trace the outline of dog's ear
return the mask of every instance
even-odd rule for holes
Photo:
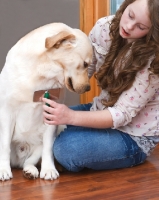
[[[75,37],[72,33],[71,35],[70,32],[62,31],[61,32],[57,34],[54,36],[46,38],[45,43],[45,47],[48,49],[53,48],[51,47],[58,48],[59,48],[60,45],[63,41],[68,40],[70,41],[75,39]]]

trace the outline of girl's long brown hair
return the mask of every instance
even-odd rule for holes
[[[136,0],[125,0],[117,12],[110,25],[110,37],[112,41],[109,51],[105,58],[105,62],[104,63],[99,70],[95,75],[99,85],[102,89],[106,89],[109,93],[110,97],[108,101],[103,99],[102,102],[106,107],[114,105],[119,97],[123,91],[125,91],[131,87],[135,79],[137,72],[141,70],[145,67],[148,62],[150,58],[154,56],[154,58],[149,68],[150,74],[155,74],[159,75],[159,15],[159,0],[147,0],[150,14],[150,18],[152,26],[148,34],[144,37],[135,41],[133,45],[130,43],[126,43],[126,41],[120,36],[119,31],[119,25],[122,14],[128,5],[134,2]],[[116,69],[118,70],[117,75],[115,73]]]

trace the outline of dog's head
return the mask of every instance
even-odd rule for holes
[[[55,72],[55,68],[53,65],[57,64],[56,65],[56,71],[61,77],[57,77],[60,79],[63,77],[63,82],[67,89],[69,89],[69,90],[80,94],[90,90],[90,85],[88,75],[88,67],[92,60],[92,47],[87,35],[78,29],[73,29],[69,29],[63,30],[58,33],[57,34],[50,37],[47,37],[45,41],[45,46],[46,50],[44,54],[45,54],[45,59],[50,62],[50,67],[48,67],[48,70],[45,66],[45,76],[48,76],[49,80],[51,78],[51,74]],[[51,62],[53,62],[53,64],[51,67]]]

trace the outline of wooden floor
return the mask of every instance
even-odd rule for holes
[[[21,170],[14,169],[13,172],[14,177],[12,180],[4,182],[0,182],[0,200],[53,200],[51,199],[60,200],[150,200],[159,200],[159,146],[153,153],[144,164],[131,168],[114,170],[102,171],[85,170],[79,173],[74,173],[64,172],[60,174],[60,179],[53,181],[46,181],[38,179],[34,180],[28,180],[23,177]]]

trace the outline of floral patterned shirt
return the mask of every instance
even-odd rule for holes
[[[148,78],[149,77],[149,73],[148,69],[152,60],[151,58],[148,63],[143,70],[139,71],[136,76],[135,80],[131,88],[121,94],[118,100],[113,107],[107,107],[111,114],[113,119],[113,127],[111,128],[117,129],[126,133],[132,135],[132,138],[136,138],[134,136],[142,137],[153,136],[159,136],[159,77],[156,75],[151,75],[150,82]],[[111,21],[114,16],[103,17],[103,18],[99,19],[91,31],[89,35],[90,40],[92,44],[94,53],[92,63],[89,67],[88,72],[90,78],[96,70],[97,72],[101,66],[104,62],[105,56],[110,48],[111,42],[109,34],[109,26]],[[100,95],[94,98],[93,103],[91,110],[101,110],[106,109],[104,105],[101,103],[101,99],[108,99],[109,97],[107,90],[102,90]]]

